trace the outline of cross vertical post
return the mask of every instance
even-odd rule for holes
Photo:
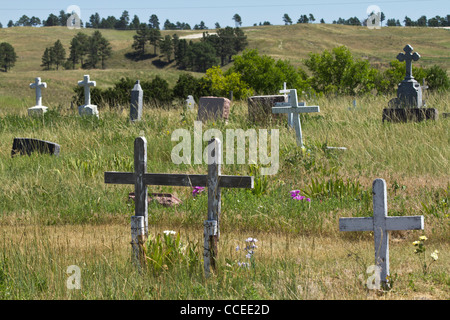
[[[221,191],[219,185],[219,177],[221,173],[221,143],[219,139],[215,138],[210,140],[207,147],[208,163],[208,174],[207,178],[208,198],[208,210],[207,219],[204,223],[204,265],[205,275],[208,276],[210,272],[210,268],[216,269],[216,262],[219,233],[219,220],[221,208]]]
[[[399,230],[424,230],[424,216],[411,216],[389,217],[387,213],[387,192],[385,179],[375,179],[372,186],[373,198],[373,217],[343,218],[339,218],[339,227],[340,231],[374,231],[375,265],[380,266],[380,279],[384,287],[388,286],[388,277],[390,273],[389,268],[389,235],[388,231]]]
[[[372,190],[373,196],[373,213],[374,211],[373,220],[374,241],[375,249],[375,264],[381,266],[381,279],[386,279],[386,276],[389,275],[389,248],[388,244],[389,240],[389,234],[386,227],[387,209],[387,199],[386,184],[378,179],[374,181]]]
[[[145,137],[139,137],[135,139],[134,146],[134,165],[135,171],[134,175],[135,195],[135,216],[140,216],[144,217],[145,229],[145,235],[148,236],[148,195],[147,186],[144,182],[144,176],[147,170],[147,141]]]

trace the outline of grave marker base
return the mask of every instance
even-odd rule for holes
[[[84,105],[78,107],[79,115],[82,116],[91,116],[93,115],[99,117],[99,113],[96,105]]]
[[[28,108],[28,115],[31,116],[41,116],[48,111],[48,107],[44,106],[33,106],[35,107]]]
[[[433,108],[387,108],[383,109],[382,118],[382,122],[386,121],[395,123],[402,122],[418,122],[426,120],[438,120],[438,113],[437,109]]]

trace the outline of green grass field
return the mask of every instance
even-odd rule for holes
[[[71,31],[61,28],[14,28],[0,30],[0,39],[11,43],[19,56],[18,64],[9,73],[0,73],[0,299],[286,299],[290,300],[317,299],[450,299],[449,252],[449,118],[419,123],[382,123],[381,114],[391,97],[370,95],[358,98],[356,109],[352,109],[353,97],[324,97],[308,100],[307,105],[320,105],[320,114],[300,116],[307,152],[303,153],[296,145],[295,134],[284,119],[260,125],[247,122],[247,105],[245,101],[233,101],[229,122],[208,122],[203,125],[203,132],[214,127],[224,133],[227,128],[280,130],[279,169],[276,175],[263,177],[249,165],[223,164],[222,173],[232,175],[254,175],[261,187],[253,191],[223,189],[218,269],[208,280],[204,278],[201,261],[192,260],[188,266],[179,260],[157,272],[138,273],[131,262],[130,233],[130,218],[134,213],[134,204],[128,197],[134,186],[105,185],[103,173],[107,171],[133,171],[133,140],[143,133],[148,142],[148,172],[207,174],[207,164],[175,165],[171,159],[171,151],[178,142],[170,140],[174,131],[181,128],[193,131],[196,113],[184,113],[181,105],[169,110],[145,106],[143,121],[133,124],[128,121],[128,105],[121,108],[100,107],[100,120],[79,117],[76,108],[70,109],[71,90],[86,72],[101,87],[106,87],[122,76],[150,78],[157,74],[174,83],[180,72],[170,66],[160,71],[147,61],[138,66],[120,56],[130,51],[132,32],[103,30],[116,51],[107,70],[40,71],[40,58],[44,49],[58,38],[66,45],[72,36]],[[381,39],[391,36],[394,40],[381,50],[368,39],[366,29],[327,25],[301,26],[248,27],[249,44],[264,53],[294,61],[307,56],[305,34],[312,34],[318,51],[345,43],[352,51],[384,64],[395,57],[407,40],[415,37],[417,28],[370,30]],[[369,290],[366,286],[367,267],[373,264],[373,235],[369,232],[339,232],[339,217],[372,216],[371,184],[376,177],[386,179],[389,216],[425,215],[425,231],[390,232],[390,252],[392,289],[388,291]],[[176,230],[184,243],[201,248],[204,222],[207,216],[207,192],[193,198],[191,188],[175,187],[149,187],[149,192],[174,193],[183,202],[177,207],[164,207],[152,201],[149,205],[149,226],[150,240],[165,230]],[[421,35],[409,42],[422,55],[424,63],[437,63],[448,69],[447,30],[424,29],[428,36]],[[13,137],[29,137],[52,141],[61,145],[60,157],[39,154],[10,158]],[[49,84],[43,93],[43,104],[49,106],[49,112],[42,118],[28,118],[25,110],[34,104],[34,92],[27,87],[37,75]],[[235,250],[248,236],[259,239],[251,268],[238,267],[237,262],[247,261],[244,254]],[[437,108],[439,113],[450,112],[450,94],[427,94],[427,107]],[[77,265],[81,271],[81,290],[67,288],[67,267]],[[413,243],[422,235],[427,235],[425,263],[414,251]],[[292,200],[289,192],[295,189],[311,194],[311,202]],[[326,152],[323,145],[347,147],[346,152]],[[36,40],[37,60],[32,58],[33,49],[27,41],[32,37]],[[284,32],[289,27],[298,34],[299,41]],[[430,253],[439,250],[439,259],[431,264]],[[277,52],[280,38],[287,52]]]

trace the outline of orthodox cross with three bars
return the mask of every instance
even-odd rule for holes
[[[388,231],[395,230],[424,230],[424,216],[410,216],[388,217],[386,183],[384,179],[374,179],[372,190],[373,196],[373,217],[339,218],[339,227],[340,231],[374,231],[375,253],[375,264],[381,268],[380,281],[386,285],[389,272],[389,235]]]
[[[208,210],[207,219],[204,223],[204,265],[205,275],[209,277],[210,267],[216,268],[215,261],[217,254],[217,244],[219,236],[219,220],[221,208],[221,188],[253,188],[254,184],[254,180],[252,176],[235,176],[221,175],[222,150],[221,141],[217,138],[210,140],[207,147],[208,163],[208,175],[184,174],[157,174],[147,173],[147,142],[145,137],[137,137],[134,143],[134,165],[135,171],[130,173],[124,172],[104,172],[105,183],[110,184],[134,184],[135,188],[135,216],[131,218],[132,240],[132,244],[135,260],[141,264],[143,260],[142,245],[148,235],[148,198],[147,185],[174,186],[181,186],[190,187],[199,186],[208,188]]]
[[[320,106],[304,106],[304,104],[298,104],[297,91],[296,89],[289,89],[289,101],[286,103],[276,103],[274,107],[272,107],[272,113],[278,114],[279,113],[284,113],[288,114],[288,122],[291,127],[293,123],[293,126],[296,132],[297,145],[303,148],[303,141],[302,137],[301,124],[299,114],[302,113],[307,113],[320,112]],[[285,89],[280,91],[280,93],[284,93],[288,91]]]

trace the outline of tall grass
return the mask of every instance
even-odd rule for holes
[[[296,146],[295,133],[281,120],[269,123],[267,128],[280,130],[280,166],[277,175],[261,177],[256,174],[257,166],[224,164],[222,174],[255,174],[260,181],[258,190],[223,189],[218,271],[211,280],[205,280],[201,271],[188,274],[185,268],[176,265],[170,272],[142,276],[131,266],[129,238],[129,217],[134,214],[134,203],[128,197],[134,186],[104,185],[103,171],[133,171],[133,140],[143,133],[148,140],[148,172],[187,173],[207,174],[207,165],[173,165],[170,154],[177,142],[170,141],[173,130],[184,128],[193,133],[194,113],[183,113],[181,107],[168,110],[146,107],[142,122],[130,123],[126,110],[106,108],[100,111],[100,119],[80,118],[75,111],[52,108],[42,119],[18,115],[5,115],[0,118],[0,217],[2,244],[0,263],[0,293],[4,299],[334,299],[375,298],[360,279],[364,266],[372,264],[373,239],[370,233],[341,235],[338,230],[338,217],[372,216],[371,182],[379,176],[387,181],[389,215],[425,215],[426,233],[442,254],[429,279],[410,275],[409,243],[418,232],[405,232],[392,235],[399,242],[391,250],[391,270],[398,272],[397,291],[386,293],[383,298],[417,297],[408,283],[413,281],[421,294],[439,298],[446,297],[444,288],[448,282],[447,253],[449,232],[448,223],[448,140],[447,119],[422,123],[390,124],[381,122],[381,112],[387,97],[357,99],[357,109],[351,110],[353,97],[312,100],[306,102],[320,105],[321,113],[315,116],[301,116],[302,128],[307,149],[304,153]],[[150,236],[168,228],[180,232],[184,241],[201,242],[202,226],[207,214],[207,194],[203,193],[194,198],[190,188],[149,186],[149,192],[174,193],[183,201],[181,205],[167,208],[152,201],[149,205]],[[52,141],[61,145],[60,157],[36,154],[11,158],[13,137],[30,137]],[[230,261],[237,261],[236,244],[249,236],[258,237],[261,248],[255,255],[255,268],[249,270],[226,265]],[[224,131],[228,128],[260,128],[246,120],[247,105],[236,100],[229,123],[209,121],[203,125],[203,133],[211,127]],[[75,264],[82,269],[83,289],[79,291],[66,289],[66,268]],[[312,202],[291,200],[290,191],[296,189],[311,193]],[[439,110],[448,107],[448,94],[429,98]],[[346,146],[348,151],[329,151],[324,146]],[[439,290],[433,293],[427,285],[431,281]]]

